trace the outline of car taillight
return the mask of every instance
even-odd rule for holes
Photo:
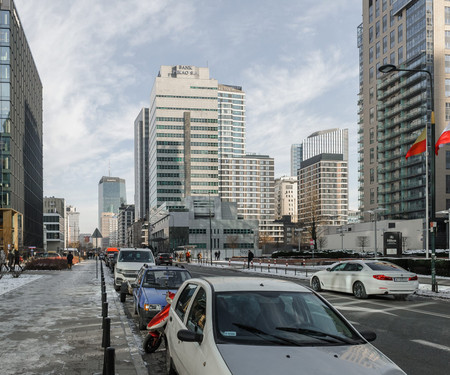
[[[416,275],[411,277],[410,276],[409,281],[414,281],[418,280],[418,276]]]
[[[391,280],[392,282],[393,278],[388,276],[382,275],[373,275],[373,279],[374,278],[378,280]]]

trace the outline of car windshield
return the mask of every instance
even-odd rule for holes
[[[119,261],[122,262],[154,262],[154,260],[151,252],[149,251],[121,251],[119,257]]]
[[[313,293],[297,292],[250,291],[246,292],[230,292],[216,293],[215,300],[215,335],[217,343],[230,343],[246,345],[279,345],[302,346],[344,345],[365,343],[358,334],[328,305]]]
[[[406,270],[392,263],[378,261],[380,262],[366,262],[367,266],[373,270],[378,271],[391,271],[402,272],[406,272]]]
[[[149,288],[164,289],[178,289],[185,280],[191,278],[190,274],[185,270],[147,270],[143,283],[143,287]]]

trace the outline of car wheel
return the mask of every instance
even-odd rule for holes
[[[162,336],[157,337],[153,337],[151,334],[147,334],[143,342],[143,348],[146,353],[152,353],[156,351],[159,347],[162,341]]]
[[[167,375],[177,375],[177,373],[173,365],[173,362],[170,355],[170,352],[167,338],[165,339],[166,351],[166,371]]]
[[[356,298],[361,299],[365,299],[368,297],[364,286],[362,282],[358,281],[354,283],[353,288],[353,293]]]
[[[314,276],[311,283],[312,287],[313,290],[317,292],[318,292],[322,291],[321,284],[320,286],[320,281],[318,277]]]
[[[408,295],[409,294],[396,294],[398,295],[394,295],[394,298],[397,300],[405,301],[407,299]]]
[[[138,324],[139,330],[145,330],[147,326],[145,323],[145,322],[140,310],[139,309],[138,318]]]
[[[134,314],[137,315],[138,313],[138,307],[135,299],[133,302],[133,304]]]
[[[120,302],[125,302],[126,300],[126,293],[122,292],[120,294]]]

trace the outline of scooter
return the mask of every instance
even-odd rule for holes
[[[161,343],[163,336],[168,317],[171,304],[175,295],[175,293],[168,291],[166,295],[166,299],[167,303],[165,307],[156,315],[151,319],[147,326],[148,333],[143,342],[143,348],[146,353],[152,353],[156,351],[159,347]]]

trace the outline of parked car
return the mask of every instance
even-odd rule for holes
[[[404,299],[417,290],[419,285],[417,275],[406,270],[390,262],[378,260],[351,260],[333,264],[330,268],[316,272],[311,278],[311,286],[315,291],[330,290],[354,294],[358,298],[366,298],[370,295],[392,295],[397,299]]]
[[[135,282],[131,283],[133,290],[134,311],[138,315],[139,321],[139,329],[145,329],[149,321],[167,305],[166,296],[168,291],[175,293],[184,281],[191,278],[189,271],[180,267],[156,266],[144,266],[139,272]]]
[[[156,257],[156,264],[159,265],[165,265],[163,264],[172,265],[173,263],[173,259],[172,254],[168,253],[159,253]]]
[[[114,271],[114,284],[115,290],[121,292],[121,299],[125,298],[128,291],[128,287],[127,283],[130,283],[134,281],[139,271],[144,264],[151,265],[155,265],[154,257],[152,252],[150,249],[140,248],[121,248],[119,253]]]
[[[169,312],[169,321],[166,328],[167,358],[167,372],[192,375],[213,374],[217,375],[293,373],[312,374],[371,374],[384,375],[405,374],[398,366],[368,342],[377,338],[374,332],[358,332],[335,308],[319,295],[308,288],[289,281],[263,278],[225,277],[210,277],[203,279],[191,279],[184,282],[175,296]]]

